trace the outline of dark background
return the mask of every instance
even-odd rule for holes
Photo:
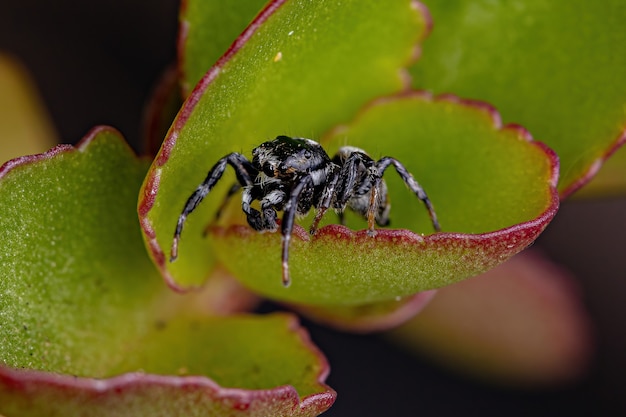
[[[339,392],[337,403],[324,415],[333,416],[549,416],[626,415],[626,219],[626,198],[595,201],[566,201],[557,217],[537,243],[552,258],[568,267],[580,281],[597,337],[597,351],[590,371],[582,380],[560,387],[518,390],[489,385],[442,369],[425,358],[406,353],[379,336],[358,336],[340,333],[305,322],[315,341],[330,361],[332,368],[328,383]],[[75,143],[92,127],[99,124],[112,125],[121,131],[135,148],[139,149],[144,104],[162,71],[175,60],[178,4],[175,0],[150,2],[141,0],[115,1],[24,0],[20,1],[0,0],[0,50],[15,55],[31,70],[63,142]]]

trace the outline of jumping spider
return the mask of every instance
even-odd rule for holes
[[[287,287],[290,283],[288,264],[289,245],[296,215],[305,215],[312,207],[317,210],[309,232],[315,235],[319,223],[329,207],[339,212],[340,222],[344,223],[343,211],[347,207],[367,219],[369,236],[375,236],[374,225],[388,226],[390,206],[388,199],[387,187],[382,177],[385,170],[392,164],[409,189],[426,205],[435,231],[441,231],[432,205],[424,190],[400,162],[388,156],[376,161],[359,148],[347,146],[340,148],[332,160],[318,142],[309,139],[280,136],[273,140],[266,142],[253,149],[251,162],[239,153],[231,153],[222,158],[212,167],[204,181],[188,199],[178,220],[172,244],[170,262],[177,258],[177,247],[186,217],[195,209],[220,179],[229,163],[233,167],[238,181],[229,190],[225,199],[215,215],[218,219],[230,197],[243,187],[242,198],[242,209],[250,226],[257,231],[276,231],[278,227],[276,210],[283,210],[284,214],[281,222],[282,248],[282,282]],[[251,202],[259,200],[261,211],[251,207]]]

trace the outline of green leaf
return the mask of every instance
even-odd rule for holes
[[[592,180],[584,187],[574,194],[574,198],[594,198],[612,196],[622,196],[626,194],[626,147],[623,146],[618,149],[613,149],[614,153],[607,153],[606,158],[608,159],[601,166],[597,164],[598,173],[593,175]]]
[[[180,46],[179,65],[181,70],[183,89],[188,94],[193,87],[229,47],[263,7],[268,0],[224,1],[210,1],[188,0],[182,3],[180,22]]]
[[[626,141],[626,76],[626,26],[622,23],[626,12],[626,3],[620,0],[607,0],[600,5],[580,0],[561,2],[547,2],[540,0],[530,0],[522,2],[495,2],[488,0],[426,0],[425,4],[433,15],[434,29],[424,45],[421,59],[413,69],[414,86],[440,93],[452,93],[464,97],[488,101],[497,107],[505,121],[520,123],[528,129],[536,139],[547,144],[558,153],[561,163],[561,176],[559,188],[562,195],[568,195],[588,180],[609,150]]]
[[[291,305],[292,308],[314,321],[339,330],[362,333],[366,333],[390,329],[398,326],[418,314],[431,300],[437,293],[436,289],[431,291],[424,291],[408,297],[367,304],[353,305],[322,305]]]
[[[297,325],[296,320],[287,314],[261,317],[200,318],[157,322],[151,331],[141,339],[141,349],[125,344],[110,352],[110,356],[122,359],[112,371],[133,369],[133,373],[125,373],[105,379],[20,370],[0,366],[0,412],[9,415],[32,416],[68,416],[79,415],[102,416],[201,416],[209,415],[230,416],[317,416],[331,406],[335,397],[334,391],[317,380],[326,377],[327,366]],[[213,379],[202,376],[211,369]]]
[[[181,242],[178,261],[173,264],[166,262],[178,216],[186,200],[218,159],[231,152],[247,152],[260,143],[281,134],[297,135],[317,138],[337,123],[349,120],[361,105],[375,97],[402,89],[405,85],[402,70],[414,56],[417,41],[425,34],[426,23],[416,4],[409,0],[365,3],[353,0],[340,3],[325,1],[292,1],[272,1],[225,56],[202,79],[180,112],[147,177],[139,209],[142,225],[152,256],[171,286],[187,287],[201,284],[217,263],[208,239],[202,238],[202,231],[219,205],[222,197],[235,178],[230,171],[212,192],[217,198],[207,199],[188,221]]]
[[[285,289],[281,283],[280,234],[260,234],[245,226],[216,227],[211,230],[214,250],[229,271],[251,289],[272,298],[298,303],[337,305],[354,305],[389,300],[444,286],[488,270],[523,249],[534,240],[556,213],[558,202],[556,191],[557,161],[553,153],[543,145],[528,140],[528,133],[517,127],[501,128],[497,114],[486,106],[446,97],[434,100],[424,94],[404,94],[378,101],[364,110],[354,122],[324,138],[323,142],[331,152],[346,143],[368,150],[375,157],[386,155],[397,156],[424,187],[435,207],[444,232],[423,236],[433,230],[426,212],[417,198],[408,191],[401,180],[390,170],[386,177],[392,204],[391,221],[394,229],[379,229],[375,237],[368,236],[366,230],[355,232],[338,225],[325,226],[312,239],[302,227],[295,230],[290,251],[291,288]],[[353,218],[347,223],[354,229],[366,228],[365,220]]]
[[[0,228],[4,240],[0,258],[0,415],[129,415],[197,415],[208,410],[220,410],[221,415],[317,415],[333,404],[334,392],[322,383],[328,370],[324,359],[290,315],[258,317],[238,316],[224,318],[202,316],[205,300],[196,294],[181,296],[167,289],[145,251],[136,214],[136,196],[149,164],[136,158],[114,129],[100,127],[76,148],[62,145],[47,153],[10,161],[0,169]]]
[[[128,302],[139,298],[146,305],[156,300],[163,287],[143,252],[137,222],[133,215],[133,204],[141,179],[147,167],[146,161],[138,162],[116,133],[111,130],[104,129],[92,134],[100,138],[74,150],[69,146],[62,145],[45,154],[17,159],[7,163],[1,171],[0,196],[1,211],[0,226],[3,236],[3,250],[0,254],[1,276],[0,285],[2,321],[2,361],[7,365],[78,374],[102,374],[103,356],[111,356],[107,349],[116,347],[115,342],[142,331],[150,324],[143,320],[147,312],[128,308]]]

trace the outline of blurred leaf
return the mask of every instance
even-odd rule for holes
[[[495,2],[488,0],[424,0],[434,20],[434,30],[425,43],[421,59],[413,69],[415,87],[432,90],[436,93],[452,93],[463,97],[488,101],[497,107],[505,121],[519,123],[526,127],[538,141],[546,143],[556,151],[561,161],[561,177],[558,189],[566,196],[587,181],[607,152],[626,140],[626,76],[626,26],[622,23],[626,12],[626,3],[621,0],[607,0],[600,5],[582,0],[562,2],[548,2],[540,0],[529,0],[522,2]]]
[[[419,313],[430,301],[435,295],[437,291],[433,290],[418,293],[409,297],[368,304],[350,306],[342,305],[323,306],[309,305],[291,305],[292,308],[316,322],[344,331],[366,333],[389,329],[397,326]]]
[[[516,385],[551,384],[564,382],[580,376],[587,368],[591,359],[592,339],[589,319],[574,281],[569,274],[531,250],[523,252],[500,266],[478,277],[441,289],[422,313],[391,333],[393,339],[409,348],[435,358],[450,369],[467,372],[485,379]]]
[[[0,226],[4,244],[0,259],[0,413],[10,415],[119,415],[197,415],[220,409],[220,415],[245,415],[268,415],[317,415],[332,404],[335,393],[322,382],[328,370],[325,360],[290,316],[243,317],[217,318],[199,314],[206,310],[204,295],[181,296],[166,288],[145,251],[136,214],[137,193],[148,164],[136,158],[114,129],[99,127],[76,148],[62,145],[45,154],[12,160],[0,168]]]
[[[56,143],[56,135],[49,116],[46,111],[33,82],[26,70],[21,64],[11,57],[0,54],[0,115],[0,134],[4,139],[0,146],[0,164],[13,158],[21,156],[45,151]]]
[[[178,74],[175,67],[168,67],[159,78],[154,86],[144,111],[142,137],[143,135],[143,150],[144,154],[153,157],[157,154],[160,147],[177,113],[182,105],[183,101],[179,87]]]
[[[612,196],[621,196],[626,195],[626,147],[620,147],[603,163],[597,165],[598,173],[594,175],[590,182],[584,187],[579,190],[574,194],[573,198],[594,198]]]

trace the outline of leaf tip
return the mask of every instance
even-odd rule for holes
[[[564,186],[560,193],[560,197],[563,199],[568,197],[573,194],[593,179],[605,162],[619,149],[626,144],[626,127],[624,127],[620,133],[606,151],[597,158],[591,162],[587,169],[579,178]]]

